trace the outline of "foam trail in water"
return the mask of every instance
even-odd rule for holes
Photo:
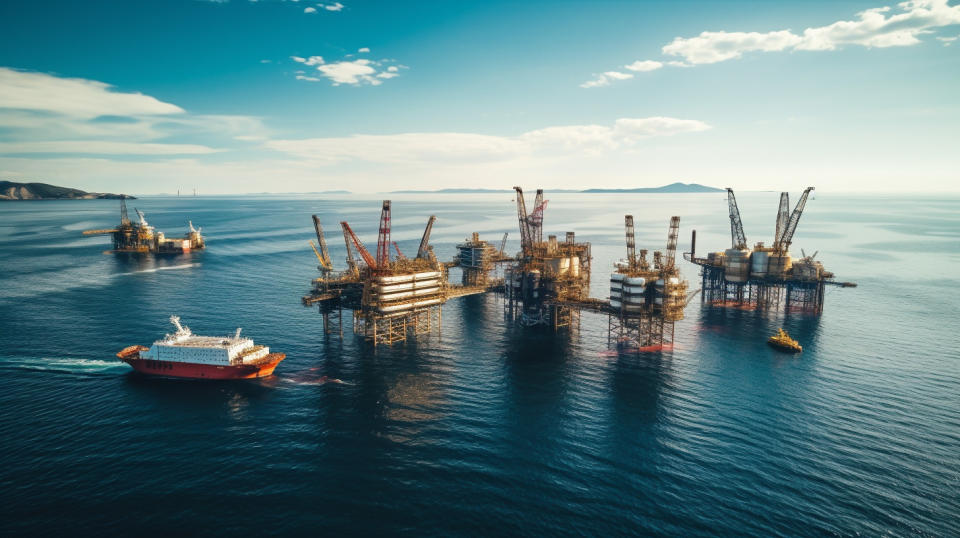
[[[120,273],[116,276],[126,276],[144,273],[152,273],[163,270],[173,270],[190,268],[201,265],[198,263],[190,263],[188,264],[179,265],[173,266],[166,266],[147,269],[124,273]]]
[[[106,360],[77,358],[19,357],[0,357],[0,369],[9,370],[19,370],[44,371],[85,375],[127,370],[127,366],[119,360]]]

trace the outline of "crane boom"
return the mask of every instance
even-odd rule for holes
[[[525,255],[529,253],[531,249],[531,231],[529,226],[529,222],[522,190],[520,186],[515,186],[519,225],[521,236],[521,250]]]
[[[356,248],[364,262],[372,269],[378,268],[376,260],[363,245],[345,220],[340,223],[344,230],[345,235],[349,237],[350,240]]]
[[[314,214],[312,217],[318,242],[320,249],[320,253],[323,259],[322,262],[323,265],[332,267],[330,256],[325,238],[323,229],[318,216]]]
[[[328,260],[324,259],[320,252],[315,245],[312,240],[309,243],[314,251],[320,263],[320,265],[324,270],[328,271],[332,270],[332,266]]]
[[[422,237],[418,250],[416,258],[419,259],[429,259],[430,254],[429,247],[429,241],[433,225],[437,218],[436,216],[432,215],[429,218]]]
[[[390,259],[391,211],[391,204],[390,200],[384,200],[382,208],[377,246],[376,261],[375,268],[385,268],[389,265]]]
[[[801,196],[791,215],[778,247],[782,252],[786,252],[789,248],[797,226],[803,211],[810,192],[814,190],[814,187],[807,187]]]
[[[346,261],[349,271],[354,274],[359,274],[359,269],[357,265],[355,256],[354,256],[352,243],[346,226],[343,225],[346,223],[341,223],[341,226],[344,238],[346,249]]]
[[[121,197],[121,225],[129,225],[130,223],[127,207],[125,201],[125,197]]]
[[[776,227],[774,241],[773,245],[775,249],[779,249],[783,234],[787,226],[789,219],[789,192],[781,192],[779,205],[776,222]]]
[[[399,248],[398,244],[396,242],[392,242],[392,244],[396,252],[398,261],[399,260],[406,260],[408,259],[402,252]]]
[[[678,239],[680,216],[671,216],[670,225],[668,236],[668,240],[666,252],[665,268],[670,269],[674,267]]]
[[[546,203],[543,199],[543,189],[537,189],[532,211],[530,215],[530,228],[532,233],[531,242],[535,244],[542,242],[542,232],[543,214],[546,204]]]
[[[508,236],[508,232],[505,232],[502,239],[499,250],[499,253],[501,257],[505,255],[505,249]]]
[[[632,215],[625,215],[625,234],[626,242],[628,267],[631,269],[635,269],[637,264],[635,241],[635,235],[634,220]]]
[[[729,216],[731,223],[731,230],[732,244],[733,248],[742,249],[747,248],[747,241],[744,233],[739,211],[733,189],[728,187],[727,189],[728,197]]]

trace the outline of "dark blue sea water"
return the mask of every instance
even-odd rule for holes
[[[320,315],[299,303],[316,273],[310,213],[318,213],[328,227],[332,255],[341,268],[345,251],[335,223],[347,218],[366,242],[374,242],[380,200],[349,197],[145,198],[134,202],[161,231],[181,234],[188,218],[204,228],[209,250],[187,256],[157,259],[108,255],[109,238],[81,236],[83,229],[109,227],[118,221],[117,201],[10,202],[0,209],[0,535],[205,534],[613,535],[632,534],[755,536],[786,535],[959,535],[960,524],[960,200],[955,197],[871,197],[818,193],[802,219],[794,242],[858,289],[830,289],[822,318],[705,309],[695,300],[678,326],[675,352],[637,356],[606,356],[606,318],[585,312],[578,330],[558,335],[505,325],[501,300],[493,295],[454,299],[444,307],[442,333],[394,347],[373,348],[346,333],[343,339],[322,336]],[[699,252],[730,245],[724,195],[547,195],[546,233],[571,231],[594,244],[593,294],[602,298],[613,262],[623,256],[623,213],[635,214],[640,248],[663,248],[670,214],[681,215],[681,250],[688,249],[690,229],[697,228]],[[176,313],[199,334],[243,333],[288,355],[272,378],[251,382],[181,382],[140,377],[113,357],[122,346],[150,343],[169,330],[168,316]],[[403,249],[414,252],[426,217],[435,213],[434,245],[441,258],[452,258],[455,244],[475,230],[494,242],[510,230],[509,251],[517,248],[514,203],[505,195],[394,195],[395,238]],[[749,241],[771,240],[778,193],[741,193],[739,199]],[[769,349],[763,340],[781,324],[805,346],[795,358]],[[683,261],[683,274],[698,288],[696,268]],[[344,384],[319,384],[323,375],[344,380]]]

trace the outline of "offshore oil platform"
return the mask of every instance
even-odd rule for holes
[[[353,331],[374,344],[391,344],[405,340],[411,335],[427,334],[435,330],[439,331],[443,304],[452,297],[481,293],[502,285],[502,281],[490,277],[494,265],[505,261],[502,255],[505,239],[499,251],[476,234],[458,247],[460,254],[450,263],[440,263],[428,242],[436,216],[429,217],[416,255],[412,259],[405,256],[395,242],[391,241],[391,202],[385,199],[382,206],[376,252],[376,256],[369,252],[346,221],[341,222],[347,255],[347,269],[338,273],[334,269],[320,220],[316,214],[312,216],[319,249],[310,241],[319,263],[320,277],[314,280],[311,293],[301,299],[305,306],[317,304],[323,317],[324,332],[342,334],[343,309],[351,310],[353,320]],[[459,265],[463,270],[463,285],[451,285],[448,279],[448,268]],[[362,263],[356,259],[355,252],[359,254]]]
[[[391,239],[391,201],[383,201],[375,256],[370,254],[345,220],[341,223],[346,249],[347,270],[334,271],[320,219],[314,214],[313,222],[319,247],[310,242],[319,263],[320,277],[313,280],[312,291],[301,299],[305,306],[318,305],[326,334],[342,333],[343,309],[352,311],[353,331],[375,345],[405,341],[408,337],[438,331],[444,302],[454,297],[491,292],[503,293],[505,320],[527,327],[547,327],[559,331],[576,325],[583,310],[609,316],[609,345],[625,351],[656,351],[672,348],[675,322],[683,318],[683,310],[691,297],[675,263],[679,216],[671,219],[666,252],[654,252],[649,263],[646,249],[635,255],[633,217],[627,216],[627,260],[617,265],[611,278],[610,298],[589,298],[592,256],[590,243],[577,241],[574,232],[566,232],[562,242],[554,234],[543,239],[543,217],[547,203],[540,189],[529,212],[520,187],[515,187],[518,220],[521,238],[521,251],[515,256],[505,255],[507,233],[498,247],[480,238],[478,232],[456,246],[458,254],[449,262],[440,262],[428,242],[436,217],[429,217],[416,256],[408,259]],[[461,269],[461,284],[449,282],[449,269]]]
[[[155,232],[154,227],[148,224],[143,212],[135,208],[138,218],[137,222],[131,221],[128,215],[125,199],[121,197],[121,221],[118,227],[111,229],[87,230],[82,235],[111,235],[113,243],[113,252],[128,253],[180,254],[205,248],[205,243],[200,228],[194,228],[192,222],[188,222],[189,229],[184,237],[169,238],[162,232]]]
[[[801,249],[802,258],[792,258],[789,249],[809,195],[815,187],[807,187],[791,213],[789,207],[789,193],[781,192],[773,242],[770,247],[759,241],[749,250],[733,189],[727,187],[728,207],[732,246],[724,251],[710,252],[706,258],[696,257],[696,230],[692,232],[691,251],[684,254],[685,259],[701,267],[702,287],[702,301],[710,306],[755,309],[783,309],[787,312],[801,312],[819,315],[823,311],[826,286],[855,287],[855,283],[834,281],[834,274],[824,269],[823,264],[815,259],[817,252],[809,256]]]

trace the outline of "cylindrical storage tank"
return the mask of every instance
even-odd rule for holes
[[[646,286],[624,286],[623,290],[624,294],[629,295],[644,295],[646,292]]]
[[[569,258],[569,266],[570,274],[574,277],[580,277],[580,260],[578,256],[574,256]]]
[[[622,308],[622,303],[618,300],[611,298],[610,302],[610,306],[616,309],[618,309]]]
[[[771,253],[768,257],[767,272],[768,276],[779,278],[782,278],[792,267],[792,260],[789,253],[778,254],[776,253]]]
[[[725,280],[732,282],[747,282],[749,275],[750,251],[745,249],[737,249],[731,248],[724,251],[724,258]]]
[[[763,278],[767,275],[769,263],[769,253],[765,251],[761,251],[757,250],[752,253],[751,258],[751,276],[759,278]]]
[[[624,283],[628,285],[635,286],[644,286],[646,283],[646,279],[642,277],[629,277],[624,279]]]

